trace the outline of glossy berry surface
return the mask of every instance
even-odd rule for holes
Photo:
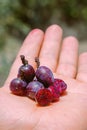
[[[62,94],[63,94],[63,92],[67,89],[67,85],[63,80],[59,79],[54,79],[54,81],[53,85],[56,89],[57,93]]]
[[[37,68],[36,73],[36,77],[38,80],[39,81],[43,83],[45,87],[47,87],[53,83],[54,81],[54,77],[52,72],[48,67],[44,66],[41,66]]]
[[[20,77],[28,83],[28,82],[32,81],[35,75],[35,74],[34,70],[32,66],[27,64],[28,65],[23,65],[19,68],[18,77]]]
[[[30,65],[29,65],[27,60],[24,59],[26,58],[22,55],[21,54],[21,59],[23,64],[19,69],[18,73],[18,77],[20,77],[28,83],[33,80],[34,76],[35,76],[35,72],[33,67]]]
[[[10,84],[10,89],[13,94],[21,96],[25,95],[25,91],[27,84],[27,83],[19,78],[16,78],[12,80]]]
[[[51,91],[46,88],[42,89],[40,89],[36,94],[36,102],[41,106],[46,106],[50,104],[52,100],[52,95]]]
[[[54,102],[59,100],[60,95],[57,91],[57,88],[52,85],[47,88],[51,91],[52,95],[52,101]]]
[[[41,89],[44,88],[44,85],[38,81],[32,81],[27,85],[26,90],[26,95],[32,99],[36,99],[35,98],[36,93]]]

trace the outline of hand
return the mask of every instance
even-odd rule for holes
[[[11,70],[7,79],[4,85],[0,90],[0,130],[86,130],[87,128],[87,52],[83,53],[78,56],[78,43],[77,39],[71,36],[62,39],[62,30],[59,26],[55,25],[51,25],[53,26],[48,27],[45,33],[45,36],[44,33],[39,29],[35,29],[29,33],[29,34],[26,38],[12,66]],[[38,107],[35,103],[35,102],[31,100],[26,97],[22,97],[11,94],[9,87],[10,81],[17,76],[18,70],[21,64],[20,57],[21,54],[25,55],[26,59],[29,59],[29,63],[33,65],[36,69],[36,65],[34,62],[34,58],[39,55],[41,65],[44,65],[49,67],[53,72],[56,78],[57,77],[63,79],[67,84],[68,88],[67,89],[67,94],[62,96],[59,101],[60,102],[56,102],[49,106],[43,107]]]

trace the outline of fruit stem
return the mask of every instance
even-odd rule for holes
[[[28,61],[26,60],[24,55],[20,55],[21,60],[23,65],[29,64],[28,63]]]
[[[38,57],[35,57],[35,61],[37,64],[37,69],[40,65],[40,62]]]

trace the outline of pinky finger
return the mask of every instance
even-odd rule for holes
[[[10,72],[6,81],[4,85],[7,86],[10,82],[11,80],[17,76],[18,70],[21,65],[20,55],[24,55],[26,58],[27,59],[29,60],[29,64],[31,64],[35,69],[35,62],[33,62],[33,60],[31,59],[33,59],[39,55],[40,49],[41,48],[44,35],[43,31],[39,29],[35,29],[31,31],[26,38],[23,43],[21,47],[15,60],[11,68]]]
[[[76,77],[79,81],[86,82],[87,84],[87,52],[83,52],[85,53],[80,54],[79,59],[78,68],[77,77]]]

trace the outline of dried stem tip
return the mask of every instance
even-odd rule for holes
[[[23,65],[29,64],[28,63],[28,61],[26,60],[24,55],[20,55],[21,60]]]
[[[40,62],[38,57],[35,57],[35,61],[37,64],[37,69],[40,65]]]

